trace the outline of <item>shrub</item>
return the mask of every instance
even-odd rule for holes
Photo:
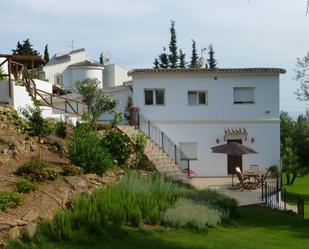
[[[156,169],[156,167],[153,162],[152,162],[144,155],[142,155],[140,159],[139,161],[138,159],[138,163],[137,168],[140,169],[147,171],[155,171]]]
[[[17,206],[17,205],[21,203],[22,199],[17,193],[9,192],[1,192],[0,190],[0,210],[4,212],[8,210],[9,208],[13,208]]]
[[[88,127],[81,124],[75,128],[73,134],[69,139],[67,145],[70,161],[74,164],[82,168],[85,173],[95,173],[100,175],[104,173],[105,171],[113,166],[113,161],[110,155],[106,149],[101,145],[101,141],[93,132],[89,132]]]
[[[145,156],[144,155],[144,151],[146,144],[146,138],[144,134],[138,134],[133,137],[135,153],[136,153],[136,166],[138,167],[141,160],[143,160]],[[145,160],[144,161],[145,163]]]
[[[102,140],[102,144],[110,153],[115,160],[121,165],[125,163],[133,152],[133,145],[129,137],[122,132],[117,129],[110,129],[107,133]]]
[[[33,182],[37,182],[38,181],[40,182],[48,180],[55,180],[58,175],[58,173],[53,169],[48,166],[48,164],[41,160],[34,158],[31,159],[31,160],[18,168],[15,172],[15,174],[23,177]]]
[[[33,183],[26,179],[22,179],[17,182],[16,183],[15,188],[16,186],[16,191],[20,193],[29,193],[29,192],[37,189],[37,184]]]
[[[205,228],[207,226],[214,226],[221,223],[222,219],[222,214],[218,210],[209,208],[204,204],[200,203],[196,203],[191,200],[185,199],[180,197],[175,204],[175,207],[169,209],[164,213],[163,218],[164,222],[172,227],[183,227],[187,226],[199,229]]]
[[[59,122],[57,122],[55,126],[55,134],[60,137],[63,138],[65,138],[67,135],[67,124],[65,122],[61,121]]]
[[[64,176],[69,176],[80,175],[84,172],[83,171],[81,168],[74,165],[67,165],[63,166],[61,174]]]

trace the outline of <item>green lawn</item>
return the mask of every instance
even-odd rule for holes
[[[43,239],[39,235],[37,239],[39,242],[35,248],[38,249],[50,249],[54,248],[61,249],[101,249],[105,248],[110,249],[137,249],[142,248],[153,249],[157,248],[164,249],[174,249],[178,248],[185,249],[262,249],[286,249],[305,249],[309,248],[309,220],[302,220],[294,216],[266,208],[256,207],[241,207],[239,210],[239,217],[233,219],[226,224],[210,229],[199,231],[188,229],[161,229],[157,230],[125,229],[123,232],[112,235],[88,238],[73,242],[66,242],[54,244]],[[12,249],[28,249],[33,248],[28,246],[22,247],[15,244],[7,248]]]
[[[293,185],[285,185],[284,187],[290,192],[299,194],[304,196],[305,198],[305,218],[308,219],[309,219],[309,175],[305,176],[296,178],[295,183],[294,181]],[[283,181],[283,185],[285,182],[286,181]]]

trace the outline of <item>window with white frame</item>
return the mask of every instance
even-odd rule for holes
[[[197,155],[197,142],[180,142],[179,145],[180,148],[186,155],[187,156],[192,160],[197,160],[198,156]]]
[[[208,92],[206,91],[188,91],[188,105],[207,105],[208,103]]]
[[[62,74],[58,73],[56,73],[54,77],[54,84],[62,86],[63,85]]]
[[[165,103],[165,89],[144,89],[144,93],[145,105],[164,105]]]
[[[255,102],[255,87],[235,87],[233,88],[234,104],[254,104]]]

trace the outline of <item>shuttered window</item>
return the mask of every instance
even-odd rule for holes
[[[234,87],[233,91],[234,99],[234,104],[254,104],[255,102],[255,88],[253,87]]]

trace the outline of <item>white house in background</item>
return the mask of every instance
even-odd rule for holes
[[[133,105],[140,108],[140,112],[144,117],[153,122],[167,134],[192,160],[190,161],[191,169],[199,176],[226,176],[231,173],[234,165],[240,166],[244,170],[249,169],[251,164],[258,164],[261,170],[272,165],[278,165],[280,161],[280,130],[279,107],[279,75],[286,72],[282,69],[272,68],[241,68],[237,69],[217,69],[213,70],[203,69],[140,69],[132,70],[129,74],[133,79]],[[221,154],[213,154],[210,147],[235,140],[256,150],[258,154],[239,156],[229,156]]]

